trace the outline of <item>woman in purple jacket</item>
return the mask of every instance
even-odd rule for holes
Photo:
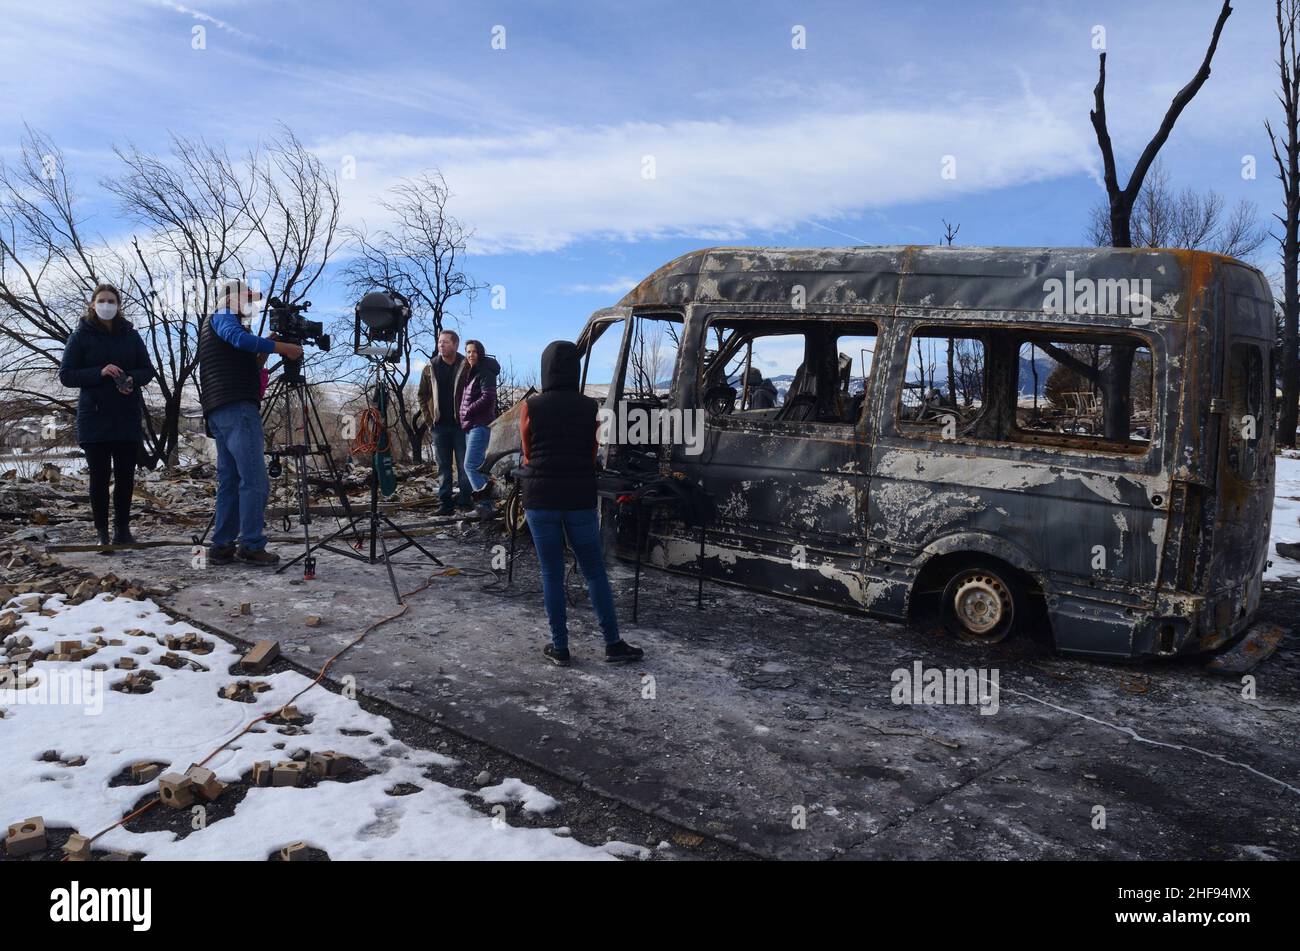
[[[465,346],[467,370],[462,379],[459,403],[459,419],[466,436],[465,467],[481,519],[493,518],[494,512],[492,504],[484,491],[490,479],[478,471],[485,459],[490,436],[489,426],[497,416],[496,385],[500,369],[498,361],[486,355],[482,342],[468,339]]]

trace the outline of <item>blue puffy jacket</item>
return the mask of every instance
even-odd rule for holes
[[[100,321],[83,319],[66,343],[60,369],[60,381],[66,387],[80,389],[77,416],[78,443],[118,441],[143,441],[142,418],[143,406],[142,387],[154,378],[155,373],[142,338],[126,320],[117,316],[108,330]],[[130,395],[121,395],[113,378],[102,375],[103,367],[109,364],[117,366],[134,379],[134,389]]]

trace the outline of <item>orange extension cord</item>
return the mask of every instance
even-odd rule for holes
[[[373,407],[368,407],[359,414],[358,434],[349,446],[353,455],[363,456],[375,453],[385,444],[387,434],[382,417],[377,408]]]

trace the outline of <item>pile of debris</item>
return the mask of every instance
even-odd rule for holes
[[[162,585],[137,583],[110,573],[99,576],[89,575],[81,568],[63,566],[52,556],[35,551],[26,543],[0,548],[0,607],[13,598],[38,594],[47,596],[60,592],[66,595],[65,605],[75,605],[92,599],[102,593],[109,592],[129,598],[160,597],[172,593],[172,589]],[[34,607],[24,607],[24,611],[39,610],[42,602],[38,597]]]
[[[11,468],[0,472],[0,544],[24,541],[65,540],[93,535],[86,473],[74,467],[47,462],[30,478]],[[201,463],[189,466],[137,472],[132,517],[137,537],[160,538],[204,529],[215,507],[215,470],[210,464]],[[428,464],[397,465],[397,493],[381,501],[381,508],[390,512],[427,510],[438,506],[436,469]],[[267,517],[287,510],[297,512],[295,459],[282,459],[284,477],[272,479]],[[339,469],[340,479],[354,512],[362,512],[368,506],[370,467],[349,463]],[[314,515],[341,514],[341,504],[324,473],[313,471],[307,480],[311,494],[309,504]]]

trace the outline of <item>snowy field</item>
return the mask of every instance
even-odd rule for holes
[[[34,648],[53,652],[58,640],[123,640],[77,662],[38,661],[26,674],[39,682],[26,690],[0,689],[0,759],[6,770],[0,789],[0,819],[6,824],[41,815],[48,828],[72,828],[88,837],[112,826],[158,785],[110,785],[110,780],[137,762],[153,761],[181,773],[227,743],[255,718],[275,711],[311,682],[295,671],[258,675],[228,672],[241,655],[227,642],[170,619],[151,603],[102,594],[92,601],[65,607],[62,594],[44,601],[52,616],[28,610],[18,634],[30,637]],[[181,838],[171,831],[131,832],[117,826],[94,842],[93,849],[144,852],[146,859],[260,860],[297,840],[326,852],[331,859],[599,859],[648,854],[648,850],[615,841],[595,849],[567,837],[566,830],[514,827],[467,804],[468,792],[428,779],[427,770],[455,764],[442,754],[410,748],[392,737],[390,721],[362,710],[356,702],[316,686],[293,703],[311,722],[298,735],[285,735],[273,724],[261,723],[220,750],[206,765],[225,783],[247,776],[256,761],[283,762],[295,749],[331,750],[356,758],[371,774],[349,782],[322,779],[313,787],[251,787],[233,813]],[[520,801],[524,810],[548,812],[558,805],[550,796],[514,778],[476,792],[486,803]],[[178,670],[154,663],[166,652],[164,637],[194,633],[213,646],[209,653],[174,652],[190,663]],[[109,688],[128,673],[114,666],[123,657],[160,676],[149,693],[123,693]],[[220,697],[221,688],[243,678],[268,683],[252,704]],[[399,786],[418,791],[396,796],[385,792]]]
[[[1277,543],[1300,543],[1300,451],[1286,449],[1276,460],[1275,494],[1268,557],[1274,563],[1266,570],[1265,579],[1270,580],[1300,576],[1300,563],[1279,555],[1276,550]]]

